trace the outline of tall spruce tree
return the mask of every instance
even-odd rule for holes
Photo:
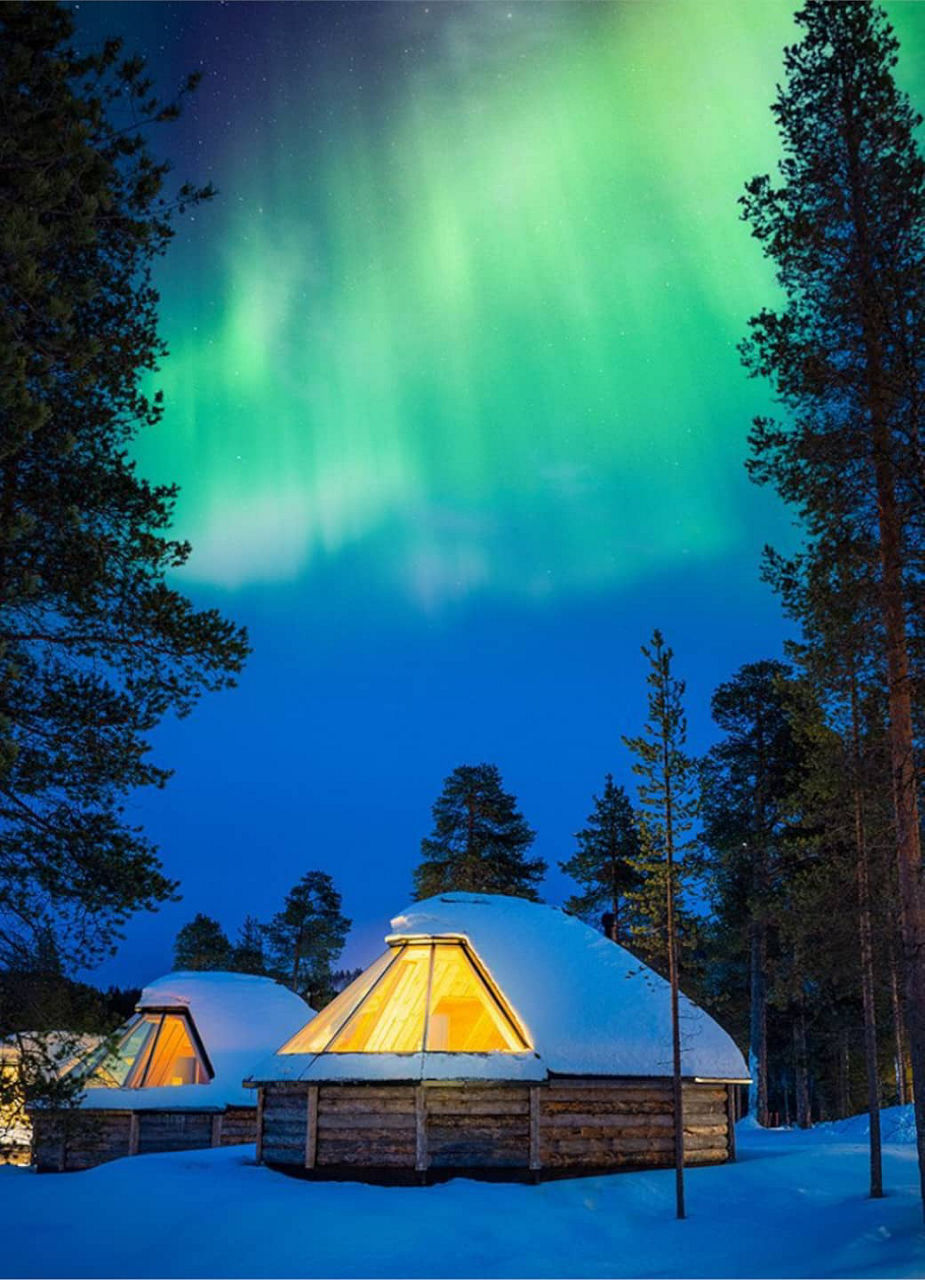
[[[131,458],[133,437],[161,418],[160,397],[144,390],[166,349],[157,334],[157,298],[151,268],[170,242],[175,214],[211,194],[189,184],[168,190],[168,165],[152,156],[145,138],[152,127],[175,118],[178,105],[157,99],[140,58],[124,58],[117,39],[86,55],[73,51],[73,13],[59,4],[8,3],[0,7],[0,647],[0,964],[24,967],[42,931],[53,928],[63,961],[87,966],[111,949],[130,913],[168,900],[176,887],[163,875],[153,843],[125,817],[125,796],[138,786],[163,786],[169,774],[149,756],[149,734],[167,713],[187,714],[203,691],[230,685],[248,650],[244,633],[213,610],[199,611],[166,578],[188,558],[190,547],[169,535],[177,489],[145,482]]]
[[[712,717],[724,736],[706,756],[702,770],[703,838],[701,860],[714,913],[738,935],[748,976],[749,1000],[749,1061],[752,1080],[750,1106],[760,1125],[768,1125],[768,1044],[767,1029],[769,934],[774,925],[782,867],[781,848],[782,833],[790,819],[789,800],[795,785],[798,754],[788,712],[787,689],[793,673],[785,664],[768,660],[744,665],[731,680],[719,686],[711,701]]]
[[[519,811],[514,796],[504,791],[499,768],[491,764],[458,767],[445,779],[443,789],[432,809],[434,824],[432,834],[421,841],[422,860],[414,873],[414,888],[417,899],[448,891],[497,893],[539,900],[536,887],[548,868],[543,859],[530,859],[526,855],[536,836]]]
[[[883,812],[882,796],[889,794],[890,778],[883,769],[882,728],[887,712],[883,638],[875,573],[876,553],[868,546],[852,540],[847,530],[837,543],[816,545],[811,553],[787,559],[769,552],[766,557],[766,576],[778,590],[788,613],[802,624],[803,641],[789,646],[825,711],[829,744],[814,741],[806,755],[808,770],[807,788],[819,806],[828,802],[828,831],[837,834],[842,828],[839,814],[850,813],[856,895],[851,913],[856,918],[870,1129],[870,1195],[882,1196],[882,1164],[880,1144],[880,1079],[876,1013],[875,922],[877,906],[893,899],[892,877],[876,857],[877,838],[892,833],[892,823]]]
[[[300,995],[316,1008],[322,1008],[334,996],[333,965],[343,948],[351,923],[341,912],[342,901],[330,875],[320,871],[310,871],[301,878],[287,896],[282,910],[273,917],[265,931],[265,951],[268,973]]]
[[[811,0],[796,17],[805,30],[800,42],[785,51],[786,84],[772,107],[784,148],[778,185],[765,175],[748,182],[743,200],[744,216],[775,266],[786,300],[779,310],[764,310],[753,319],[743,355],[750,370],[770,379],[791,420],[786,425],[758,419],[752,434],[751,472],[756,481],[772,483],[800,512],[809,551],[835,539],[840,525],[875,548],[878,559],[878,602],[883,634],[910,1045],[915,1092],[920,1180],[925,1207],[925,927],[910,633],[922,625],[912,606],[920,599],[925,518],[925,466],[922,449],[922,371],[925,366],[925,167],[914,136],[921,119],[894,81],[898,44],[883,11],[866,2],[848,4]]]
[[[660,630],[654,630],[649,647],[643,646],[642,652],[648,662],[648,716],[642,735],[624,738],[624,742],[636,758],[632,769],[639,779],[637,783],[650,859],[657,859],[663,869],[666,940],[669,974],[673,1061],[672,1077],[676,1184],[676,1217],[685,1218],[682,1056],[679,1015],[679,950],[676,918],[684,856],[690,846],[690,833],[697,806],[694,790],[695,764],[686,751],[686,719],[683,707],[685,684],[672,674],[673,651],[666,646]],[[651,874],[650,883],[657,883]]]
[[[627,944],[629,936],[629,923],[623,920],[623,906],[626,895],[639,886],[640,874],[637,864],[640,856],[639,836],[630,801],[623,786],[614,785],[612,774],[607,774],[602,795],[594,797],[594,807],[587,820],[587,826],[576,833],[577,851],[570,859],[559,863],[562,871],[579,883],[583,890],[566,901],[566,909],[586,919],[600,919],[603,928],[612,941]]]
[[[218,921],[202,913],[197,913],[193,920],[179,930],[174,943],[174,967],[179,970],[225,970],[229,968],[232,954],[231,944]]]

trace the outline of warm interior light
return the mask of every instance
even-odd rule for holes
[[[395,950],[389,949],[375,961],[373,965],[346,987],[337,997],[298,1032],[278,1051],[282,1054],[302,1054],[319,1053],[325,1050],[332,1038],[395,958]]]
[[[430,948],[426,946],[408,946],[400,949],[388,972],[370,993],[329,1046],[330,1052],[420,1052],[423,1039]]]
[[[426,1048],[433,1051],[464,1052],[518,1051],[525,1046],[512,1024],[476,972],[463,947],[456,945],[436,945],[434,955],[430,1013]]]
[[[426,1050],[442,1052],[518,1052],[530,1046],[463,940],[417,940],[405,942],[397,939],[394,946],[281,1049],[280,1053],[411,1053]]]
[[[209,1078],[206,1068],[195,1046],[184,1015],[155,1012],[139,1014],[127,1027],[113,1052],[93,1054],[79,1066],[88,1071],[85,1087],[114,1087],[135,1088],[207,1083]]]
[[[206,1083],[206,1077],[183,1017],[175,1015],[165,1015],[145,1072],[143,1082],[144,1087],[173,1086]]]

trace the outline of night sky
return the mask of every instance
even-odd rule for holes
[[[641,644],[661,626],[687,682],[690,743],[699,752],[712,741],[709,694],[744,662],[779,655],[786,630],[776,601],[757,576],[763,543],[792,544],[789,515],[743,472],[749,420],[769,407],[767,388],[746,378],[735,350],[751,313],[775,300],[773,278],[735,205],[746,179],[775,166],[778,148],[770,114],[784,44],[796,37],[790,4],[781,1],[297,4],[75,4],[81,42],[122,34],[167,91],[198,67],[206,77],[181,121],[153,138],[180,180],[213,181],[220,197],[185,220],[157,276],[170,355],[156,381],[167,400],[163,423],[138,441],[138,460],[148,476],[182,485],[176,531],[195,547],[181,584],[201,606],[215,604],[249,626],[254,652],[237,691],[207,698],[189,719],[162,726],[154,754],[177,773],[164,792],[136,797],[130,812],[158,841],[167,873],[181,880],[182,902],[132,920],[119,953],[93,980],[138,985],[170,968],[173,935],[198,910],[217,917],[233,937],[247,912],[267,920],[305,870],[332,874],[355,925],[343,961],[365,965],[377,951],[389,918],[407,902],[419,844],[444,777],[459,763],[496,762],[538,836],[534,851],[552,864],[544,897],[560,904],[572,887],[558,871],[607,771],[632,784],[622,733],[638,733],[646,706]],[[925,106],[925,7],[888,5],[903,46],[897,77]]]

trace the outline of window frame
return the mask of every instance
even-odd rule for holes
[[[305,1051],[315,1059],[323,1055],[393,1053],[397,1056],[406,1057],[421,1053],[436,1053],[458,1055],[473,1053],[522,1053],[532,1051],[532,1045],[520,1021],[466,936],[461,934],[427,935],[402,935],[389,935],[385,940],[389,949],[394,953],[373,982],[358,998],[319,1049]],[[449,1050],[428,1048],[434,971],[438,946],[459,947],[485,993],[511,1031],[513,1039],[519,1042],[519,1048],[483,1050]],[[429,952],[421,1046],[413,1050],[339,1050],[332,1047],[360,1009],[371,997],[409,946],[427,947]]]
[[[211,1083],[215,1076],[215,1072],[191,1013],[186,1007],[171,1005],[137,1007],[132,1017],[125,1025],[113,1049],[109,1053],[96,1048],[89,1057],[96,1059],[85,1073],[85,1088],[127,1089],[136,1090],[147,1088],[176,1088],[189,1087],[184,1085],[147,1086],[146,1082],[155,1051],[168,1016],[181,1018],[200,1067],[206,1079],[194,1083],[198,1085]],[[106,1062],[113,1056],[118,1056],[129,1038],[143,1021],[153,1022],[153,1029],[149,1034],[141,1053],[132,1064],[121,1084],[109,1084],[102,1078],[98,1078],[96,1083],[90,1083]],[[70,1070],[76,1070],[82,1064],[80,1059]]]

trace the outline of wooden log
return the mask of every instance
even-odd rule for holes
[[[706,1149],[716,1149],[721,1147],[725,1152],[726,1146],[722,1136],[710,1135],[693,1135],[689,1136],[685,1133],[684,1140],[684,1145],[685,1151],[696,1151]]]
[[[670,1077],[643,1077],[563,1075],[552,1078],[548,1087],[553,1088],[569,1088],[573,1087],[617,1089],[631,1091],[651,1092],[661,1090],[671,1093],[672,1083]]]
[[[530,1120],[529,1137],[529,1167],[532,1171],[541,1169],[540,1150],[540,1091],[538,1086],[531,1086],[529,1093]]]
[[[128,1155],[131,1156],[137,1155],[139,1151],[139,1122],[137,1112],[132,1112],[130,1123],[128,1149]]]
[[[565,1101],[542,1099],[541,1104],[542,1115],[567,1114],[574,1112],[585,1112],[592,1109],[595,1113],[621,1115],[672,1115],[672,1105],[670,1099],[654,1101],[633,1101],[617,1100],[604,1096],[598,1098],[593,1095],[582,1099],[572,1099]]]
[[[553,1143],[560,1141],[583,1141],[596,1144],[623,1147],[626,1143],[639,1141],[663,1143],[673,1139],[673,1131],[669,1128],[635,1129],[631,1130],[593,1126],[577,1127],[543,1131],[543,1139]]]
[[[279,1147],[274,1144],[265,1141],[262,1148],[262,1162],[268,1164],[275,1164],[300,1166],[304,1157],[301,1150],[290,1148]]]
[[[725,1103],[726,1093],[726,1086],[686,1085],[681,1086],[684,1099],[701,1099],[714,1101],[721,1105]]]
[[[727,1152],[725,1148],[712,1148],[685,1153],[685,1164],[691,1165],[713,1163],[721,1163],[727,1161]]]
[[[275,1141],[280,1142],[284,1145],[304,1146],[307,1123],[307,1117],[303,1116],[299,1122],[293,1122],[281,1123],[270,1118],[265,1122],[264,1129],[265,1136],[270,1137]]]
[[[318,1114],[319,1087],[311,1084],[308,1089],[307,1106],[307,1115],[304,1164],[306,1168],[313,1169],[316,1163],[319,1115]]]
[[[725,1122],[714,1125],[705,1125],[689,1124],[685,1121],[683,1128],[685,1139],[688,1135],[692,1136],[703,1137],[707,1136],[712,1137],[720,1136],[725,1137],[727,1130]]]
[[[211,1147],[221,1146],[223,1119],[222,1113],[219,1113],[212,1116],[211,1135]]]
[[[320,1162],[320,1152],[329,1151],[338,1147],[363,1146],[369,1151],[371,1160],[378,1151],[392,1149],[414,1154],[416,1150],[416,1133],[414,1129],[398,1133],[394,1131],[340,1130],[334,1135],[319,1128],[316,1149],[316,1163]]]
[[[528,1153],[526,1147],[487,1146],[481,1143],[460,1141],[433,1150],[431,1154],[431,1168],[528,1168]]]
[[[228,1106],[223,1114],[221,1132],[221,1146],[227,1146],[254,1143],[257,1139],[258,1130],[257,1121],[257,1106]]]
[[[322,1097],[326,1102],[334,1098],[352,1102],[363,1102],[371,1106],[384,1102],[405,1097],[411,1099],[413,1106],[413,1094],[415,1086],[410,1085],[327,1085],[321,1086]]]
[[[158,1112],[139,1112],[139,1126],[138,1149],[140,1154],[171,1151],[202,1149],[212,1145],[212,1112]]]
[[[644,1103],[671,1100],[671,1091],[658,1087],[646,1089],[616,1087],[611,1084],[604,1085],[588,1081],[582,1084],[566,1087],[560,1084],[546,1086],[546,1100],[550,1102],[589,1101],[602,1101],[606,1096],[617,1102],[622,1101],[627,1103],[636,1102]]]
[[[556,1112],[540,1116],[540,1125],[544,1130],[575,1126],[592,1125],[626,1129],[650,1127],[672,1129],[674,1122],[671,1114],[647,1113],[638,1114],[607,1111],[585,1111]]]
[[[527,1115],[531,1112],[529,1096],[512,1100],[474,1100],[470,1101],[437,1099],[428,1098],[428,1114],[435,1115],[464,1113],[470,1115],[486,1116],[497,1115]]]
[[[328,1088],[321,1086],[318,1107],[320,1116],[363,1113],[364,1114],[413,1116],[415,1109],[413,1092],[406,1098],[369,1102],[361,1100],[332,1097]]]
[[[332,1134],[341,1129],[404,1130],[413,1128],[415,1124],[415,1113],[394,1114],[359,1111],[350,1112],[339,1111],[335,1113],[321,1113],[318,1118],[318,1126],[326,1134]]]
[[[477,1142],[488,1148],[495,1146],[512,1146],[523,1149],[526,1164],[529,1160],[529,1126],[525,1125],[522,1130],[516,1131],[461,1126],[452,1128],[429,1126],[427,1132],[429,1149],[435,1151],[440,1147],[463,1142]]]
[[[415,1170],[425,1172],[429,1164],[427,1110],[428,1106],[424,1088],[419,1085],[415,1091]]]
[[[735,1123],[736,1119],[736,1085],[727,1085],[727,1140],[728,1160],[733,1161],[737,1160]]]

